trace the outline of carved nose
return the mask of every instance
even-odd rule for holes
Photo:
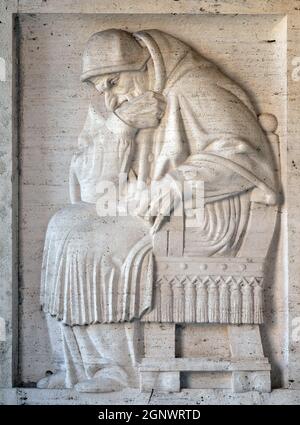
[[[105,91],[105,103],[108,110],[113,111],[117,108],[118,104],[118,99],[114,96],[113,96],[109,93]]]

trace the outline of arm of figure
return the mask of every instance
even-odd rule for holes
[[[139,205],[138,215],[145,218],[148,221],[153,220],[152,234],[157,232],[161,226],[166,216],[170,215],[175,208],[182,202],[187,202],[192,192],[188,189],[188,182],[203,182],[201,189],[205,194],[205,199],[213,201],[237,194],[250,189],[254,187],[254,184],[232,170],[217,162],[199,161],[199,157],[194,159],[191,155],[186,162],[179,166],[174,170],[168,173],[158,182],[160,189],[154,197],[152,193],[143,197],[144,201]],[[147,199],[150,200],[147,204]]]
[[[141,200],[137,211],[137,215],[149,222],[153,223],[151,231],[152,234],[158,231],[166,216],[169,216],[174,210],[177,207],[182,203],[182,195],[181,182],[178,178],[178,173],[175,171],[168,173],[160,180],[155,182],[155,186],[148,187],[143,190],[140,197]]]
[[[72,163],[70,167],[69,180],[69,188],[70,200],[72,204],[76,203],[81,201],[81,198],[80,185],[74,169],[72,165]]]

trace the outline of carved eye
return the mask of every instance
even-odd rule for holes
[[[110,79],[109,82],[109,86],[112,87],[116,86],[119,80],[119,75],[116,75],[116,76]]]

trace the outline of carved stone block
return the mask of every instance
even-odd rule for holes
[[[272,400],[273,394],[247,396],[247,392],[270,393],[271,387],[300,389],[299,356],[299,268],[298,135],[299,61],[295,54],[299,44],[299,18],[295,1],[237,4],[222,1],[216,6],[204,1],[203,8],[180,1],[170,7],[156,2],[141,5],[136,2],[72,2],[65,0],[60,2],[4,1],[0,2],[1,19],[0,34],[0,125],[4,141],[0,154],[1,235],[0,336],[0,386],[36,386],[36,394],[51,394],[52,390],[77,400],[129,400],[130,391],[159,393],[162,400],[193,399],[193,391],[207,389],[237,393],[232,400]]]
[[[253,372],[247,371],[249,372],[232,372],[232,390],[237,393],[252,391],[267,392],[271,392],[270,373],[267,371],[257,371]]]

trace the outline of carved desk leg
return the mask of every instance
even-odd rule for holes
[[[163,371],[157,370],[157,365],[153,367],[151,366],[152,360],[162,359],[165,363],[167,359],[174,360],[175,356],[175,324],[157,323],[144,323],[144,358],[140,368],[140,391],[151,391],[153,390],[175,392],[180,391],[180,371],[168,371],[164,369]]]
[[[180,391],[180,371],[172,369],[175,357],[175,323],[160,323],[156,320],[165,320],[170,321],[170,317],[168,317],[168,307],[161,312],[162,318],[156,316],[160,314],[159,303],[155,302],[156,306],[156,310],[152,314],[150,323],[144,323],[144,358],[140,367],[140,391],[147,391],[156,390],[173,392]],[[168,231],[160,231],[154,239],[153,250],[155,255],[164,257],[168,255],[168,248],[179,249],[179,255],[182,255],[182,233],[176,232],[180,242],[175,237],[173,242],[168,241]],[[157,359],[163,360],[165,364],[170,359],[170,370],[157,370]],[[157,287],[156,297],[160,297],[161,289]],[[172,289],[167,283],[164,288],[167,291]]]
[[[271,368],[267,358],[264,356],[263,352],[259,325],[244,325],[228,325],[228,334],[232,359],[232,390],[237,393],[251,391],[255,390],[261,392],[271,392],[270,370]]]

